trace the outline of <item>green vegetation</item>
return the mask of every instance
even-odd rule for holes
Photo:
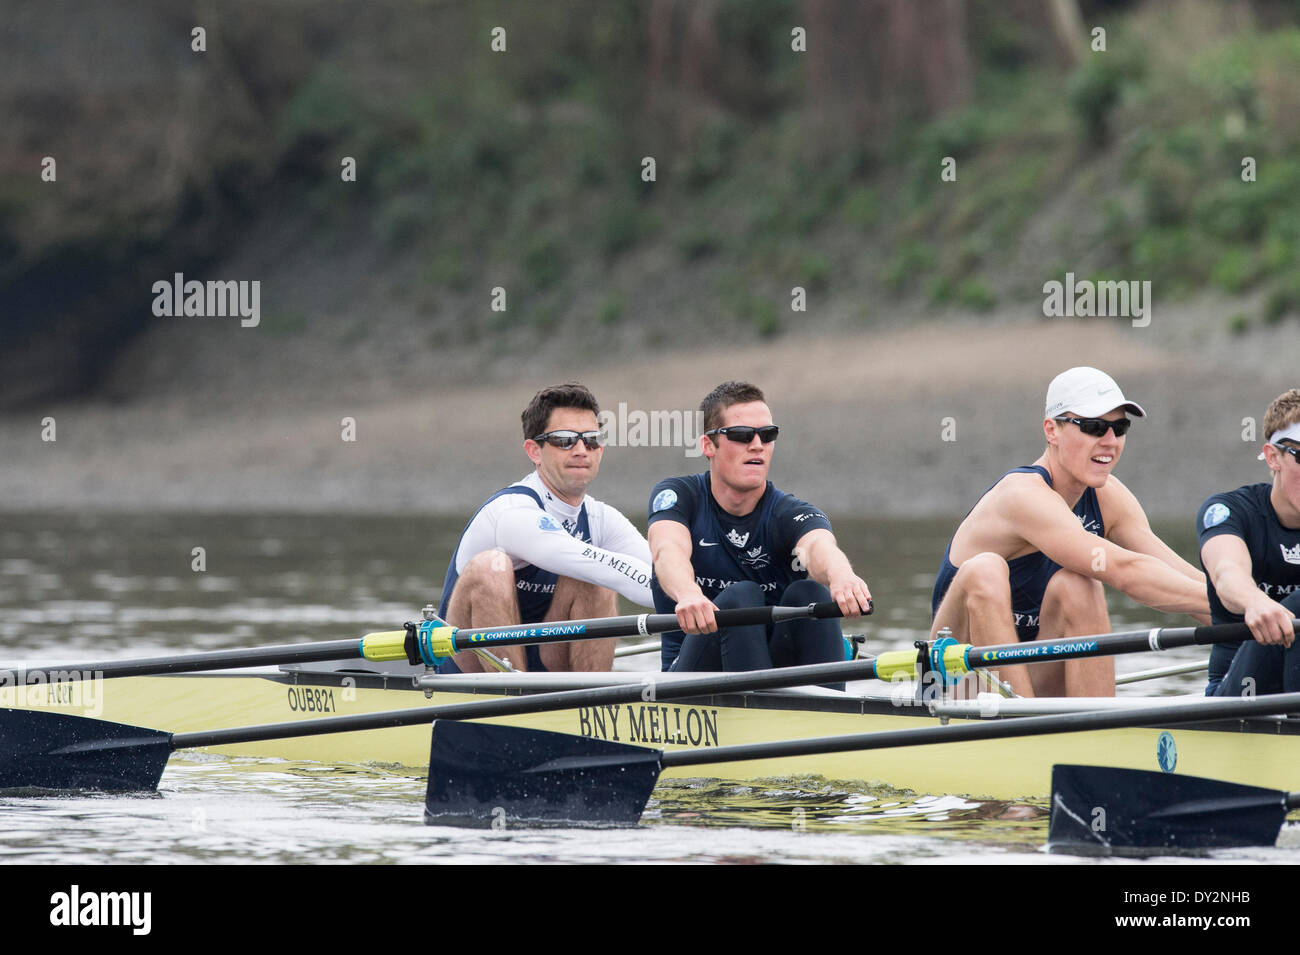
[[[597,310],[597,318],[601,325],[613,325],[621,318],[625,309],[625,302],[623,297],[618,291],[607,293],[600,303]]]
[[[579,3],[581,16],[557,16],[551,5],[474,4],[455,14],[483,36],[506,9],[512,24],[509,57],[471,50],[438,82],[384,97],[340,67],[322,61],[275,113],[275,168],[304,194],[302,208],[316,211],[318,236],[362,227],[384,252],[416,259],[428,284],[462,293],[499,281],[508,287],[512,308],[463,331],[469,339],[501,327],[551,329],[572,320],[569,303],[594,300],[594,321],[607,326],[638,319],[639,282],[662,282],[665,268],[710,290],[698,313],[731,319],[760,338],[779,334],[792,286],[815,290],[820,302],[848,296],[857,316],[885,315],[873,293],[979,312],[1040,293],[1042,280],[1067,272],[1151,281],[1161,298],[1212,290],[1263,297],[1263,324],[1300,314],[1300,31],[1284,21],[1267,32],[1232,33],[1180,21],[1138,2],[1098,8],[1109,44],[1067,71],[1045,24],[993,0],[970,3],[970,93],[962,107],[934,115],[898,88],[821,102],[820,80],[790,48],[789,26],[804,9],[799,0],[722,0],[712,8],[711,41],[719,51],[701,78],[682,80],[680,62],[647,68],[647,4],[633,0]],[[45,195],[29,183],[0,189],[0,211]],[[358,181],[339,189],[338,157],[356,157]],[[265,320],[274,334],[291,334],[304,323],[290,315]],[[620,291],[578,292],[618,268]],[[17,243],[0,221],[0,256]],[[895,101],[863,120],[877,95]],[[1241,334],[1254,324],[1236,314],[1228,325]],[[638,262],[654,263],[654,279],[637,276]],[[1219,4],[1206,0],[1198,8],[1209,23]],[[655,160],[655,180],[643,178],[644,158]]]

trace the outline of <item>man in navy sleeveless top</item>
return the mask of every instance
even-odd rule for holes
[[[703,401],[702,452],[710,464],[706,473],[662,480],[651,493],[648,535],[654,563],[653,596],[659,613],[675,612],[682,630],[662,635],[662,668],[683,671],[749,670],[843,660],[846,654],[838,620],[804,620],[718,630],[715,609],[764,605],[803,605],[835,599],[845,617],[858,616],[869,608],[870,592],[836,543],[828,518],[817,508],[779,490],[767,480],[778,430],[761,391],[751,384],[733,381],[720,384]]]
[[[1266,411],[1262,430],[1268,437],[1258,458],[1267,462],[1273,478],[1270,483],[1253,484],[1208,497],[1197,513],[1202,565],[1207,573],[1209,602],[1214,623],[1246,622],[1254,641],[1216,644],[1211,650],[1208,695],[1233,696],[1300,691],[1300,650],[1295,646],[1292,620],[1300,616],[1300,459],[1300,390],[1292,389],[1277,397]]]
[[[1103,584],[1115,587],[1140,603],[1163,611],[1190,613],[1203,623],[1209,621],[1204,575],[1155,536],[1136,497],[1111,473],[1124,448],[1130,421],[1126,413],[1145,418],[1142,406],[1127,400],[1111,377],[1093,367],[1075,367],[1057,376],[1048,387],[1043,427],[1047,448],[1034,465],[1012,469],[987,490],[956,530],[945,553],[932,597],[932,636],[946,626],[958,641],[981,645],[1108,632],[1109,621]],[[1108,696],[1114,694],[1114,665],[1111,656],[1070,661],[1001,667],[997,673],[1021,696]]]
[[[522,414],[524,451],[536,469],[521,480],[493,494],[468,522],[449,564],[438,614],[453,626],[471,628],[610,616],[616,612],[616,592],[643,606],[651,606],[649,548],[643,536],[619,511],[585,494],[597,474],[604,451],[597,422],[599,409],[593,394],[581,384],[571,383],[539,390]],[[610,670],[613,664],[614,638],[524,647],[502,647],[501,652],[517,670]],[[440,672],[475,672],[484,669],[481,659],[472,652],[460,652],[440,666]]]

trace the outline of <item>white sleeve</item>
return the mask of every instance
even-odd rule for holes
[[[512,508],[499,516],[497,523],[497,545],[509,555],[556,574],[615,590],[639,606],[654,607],[650,587],[651,570],[648,548],[643,539],[644,554],[623,553],[577,540],[560,528],[548,514],[536,508]],[[555,529],[544,529],[548,523]]]
[[[651,554],[647,540],[622,512],[606,505],[603,509],[602,518],[602,536],[598,543],[603,547],[618,553],[642,559],[648,566],[651,562]]]

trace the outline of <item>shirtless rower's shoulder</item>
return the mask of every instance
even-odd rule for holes
[[[1111,473],[1123,451],[1132,416],[1146,417],[1141,406],[1126,399],[1113,379],[1095,368],[1081,367],[1062,372],[1049,386],[1043,424],[1045,451],[1034,464],[1013,469],[996,481],[958,527],[943,558],[933,597],[933,634],[946,627],[959,639],[980,645],[1105,632],[1110,628],[1103,583],[1159,610],[1192,613],[1205,621],[1204,576],[1160,540],[1152,531],[1137,498]],[[1020,695],[1113,695],[1113,663],[1108,657],[1001,669],[1001,674]]]

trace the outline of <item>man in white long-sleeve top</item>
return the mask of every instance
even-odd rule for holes
[[[597,421],[599,407],[593,394],[581,384],[569,383],[539,390],[522,414],[524,449],[536,469],[519,481],[493,494],[477,511],[464,530],[448,568],[438,615],[455,627],[471,628],[610,616],[616,612],[616,593],[641,606],[652,607],[650,550],[644,537],[619,510],[587,496],[586,490],[597,475],[604,451]],[[597,671],[613,667],[614,638],[535,646],[498,648],[516,670]],[[461,652],[442,664],[441,672],[477,672],[486,668],[473,652]]]

